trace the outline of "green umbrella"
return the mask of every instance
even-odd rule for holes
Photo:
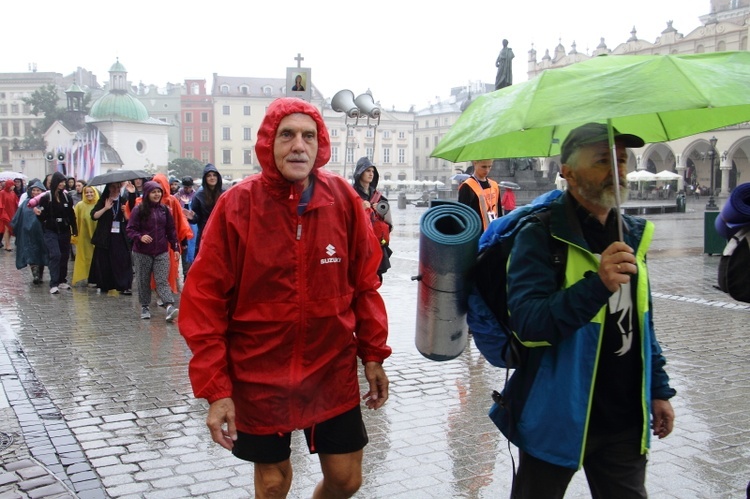
[[[614,150],[612,127],[622,133],[638,135],[647,142],[663,142],[730,125],[750,121],[750,52],[719,52],[705,54],[652,56],[600,56],[559,69],[547,70],[534,79],[480,96],[468,107],[430,155],[454,162],[492,158],[555,156],[560,153],[560,145],[570,130],[589,122],[608,123],[610,148]],[[620,190],[616,187],[618,213]],[[618,176],[614,174],[615,183],[618,188]]]
[[[536,78],[480,96],[467,108],[430,155],[454,162],[492,158],[529,157],[547,157],[559,154],[561,144],[570,130],[588,122],[610,123],[621,132],[638,135],[648,143],[667,141],[750,120],[750,52],[720,52],[703,54],[654,56],[601,56],[562,68],[545,71]]]

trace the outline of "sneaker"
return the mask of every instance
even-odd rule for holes
[[[141,319],[150,319],[151,317],[150,311],[148,306],[142,306],[141,316],[140,314]]]
[[[166,311],[167,313],[166,318],[166,322],[172,322],[176,319],[178,315],[179,309],[170,304],[169,306],[168,304]]]
[[[132,295],[132,290],[128,289],[125,290],[120,292],[122,293],[120,294],[127,295]]]
[[[59,290],[58,287],[54,286],[56,287],[51,287],[49,291],[51,295],[52,294],[59,294]]]
[[[59,290],[60,289],[71,289],[71,286],[65,282],[63,282],[58,285]]]
[[[156,303],[158,307],[164,307],[165,305],[165,303],[160,299],[158,297]]]

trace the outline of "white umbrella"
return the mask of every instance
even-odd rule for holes
[[[668,170],[663,170],[655,174],[654,179],[655,180],[665,181],[681,179],[681,175],[675,173]]]
[[[2,171],[4,172],[0,172],[0,181],[14,180],[14,179],[18,178],[26,180],[28,177],[24,174],[19,172],[9,171]]]
[[[636,182],[651,181],[658,180],[654,177],[657,175],[646,170],[636,170],[638,171],[631,172],[627,174],[627,180],[630,182]]]

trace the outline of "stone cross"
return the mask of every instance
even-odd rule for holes
[[[294,58],[297,62],[297,67],[300,68],[301,68],[301,63],[304,59],[304,56],[303,58],[299,52],[295,58]]]

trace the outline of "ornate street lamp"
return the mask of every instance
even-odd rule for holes
[[[716,150],[717,138],[714,135],[709,141],[711,147],[709,151],[710,167],[710,193],[709,200],[706,206],[706,210],[718,210],[718,207],[715,203],[714,195],[715,189],[714,181],[715,173],[715,166],[714,162],[718,155]]]

